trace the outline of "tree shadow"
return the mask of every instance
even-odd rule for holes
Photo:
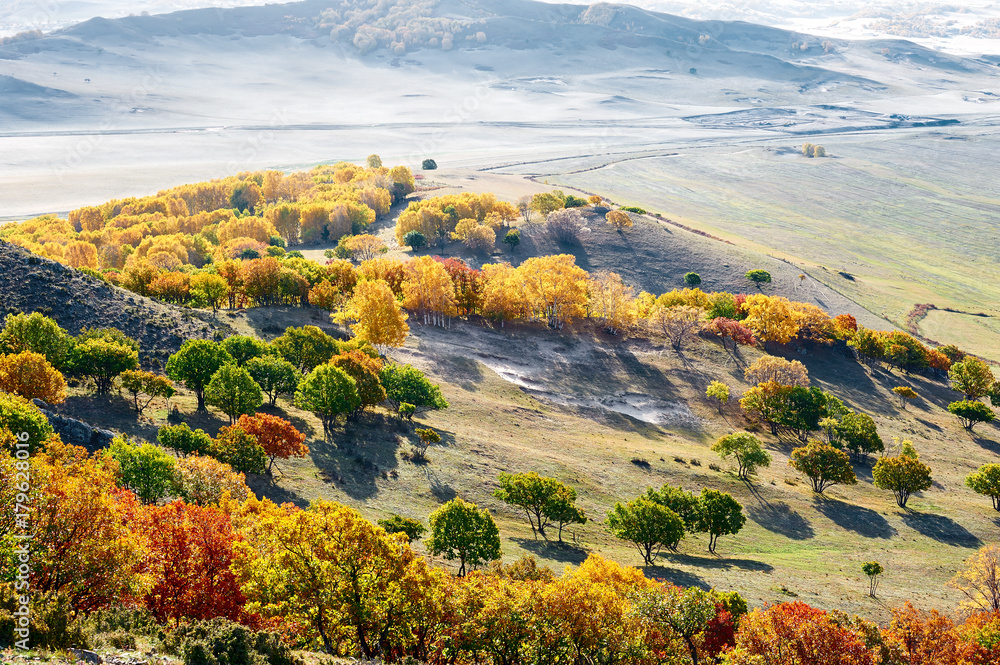
[[[673,561],[691,566],[716,570],[727,570],[736,569],[756,572],[769,573],[773,572],[774,567],[767,563],[751,559],[730,558],[717,553],[706,553],[703,557],[689,554],[667,553]]]
[[[286,503],[291,503],[300,508],[304,508],[308,506],[310,501],[282,486],[272,482],[270,477],[266,475],[251,475],[247,477],[247,485],[258,499],[267,498],[280,505]]]
[[[918,422],[929,429],[939,432],[943,431],[943,428],[935,423],[932,422],[919,417],[914,417]]]
[[[913,529],[922,535],[941,543],[957,547],[974,548],[978,547],[982,544],[979,538],[970,532],[963,526],[946,516],[927,513],[920,513],[908,510],[900,514],[904,524]]]
[[[882,515],[873,510],[825,497],[817,497],[813,503],[816,510],[842,528],[867,538],[888,539],[894,537],[897,532]]]
[[[423,468],[428,482],[429,490],[434,497],[442,504],[447,502],[457,497],[458,495],[457,491],[448,484],[441,481],[437,476],[434,470],[425,465]]]
[[[565,542],[561,543],[550,541],[544,539],[512,538],[520,547],[530,552],[536,556],[554,560],[578,565],[584,562],[589,554],[588,549]]]
[[[641,568],[646,577],[651,579],[660,580],[685,588],[690,587],[696,587],[703,590],[708,590],[712,587],[696,574],[686,571],[673,568],[669,568],[659,565],[645,566]]]
[[[751,506],[747,508],[747,514],[753,521],[765,529],[794,540],[806,540],[815,537],[815,532],[808,520],[782,501],[772,504],[766,504],[762,506]]]
[[[395,453],[398,446],[396,435],[384,427],[367,427],[354,423],[347,426],[341,435],[336,436],[334,442],[323,439],[314,439],[309,442],[310,455],[324,481],[334,483],[352,498],[364,501],[378,493],[377,480],[386,477],[399,464]]]

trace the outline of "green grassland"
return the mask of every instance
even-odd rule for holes
[[[618,161],[609,157],[531,164],[531,172],[544,182],[600,193],[620,204],[637,205],[750,248],[794,262],[815,279],[852,298],[871,311],[902,327],[913,305],[923,303],[989,317],[973,317],[959,313],[937,313],[920,324],[919,332],[931,339],[956,342],[992,360],[1000,361],[1000,252],[994,231],[1000,218],[1000,194],[988,164],[997,150],[996,138],[973,127],[934,132],[890,134],[864,133],[749,141],[725,147],[683,147],[671,155]],[[825,144],[829,159],[805,159],[798,150],[805,141]],[[510,167],[506,172],[527,172],[529,167]]]

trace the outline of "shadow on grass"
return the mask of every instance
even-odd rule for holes
[[[897,532],[881,514],[870,509],[821,496],[815,498],[814,503],[816,510],[842,528],[867,538],[886,539],[892,538]]]
[[[728,558],[723,554],[717,553],[713,554],[706,552],[704,556],[697,556],[688,554],[666,553],[672,561],[694,567],[718,570],[728,570],[735,569],[758,572],[769,573],[774,570],[773,566],[767,563],[751,559]],[[720,541],[723,548],[725,543]]]
[[[247,477],[247,485],[258,499],[267,498],[278,504],[291,503],[300,508],[306,508],[309,504],[309,500],[275,483],[271,482],[271,478],[266,475],[252,475]]]
[[[783,502],[772,503],[759,506],[752,506],[747,509],[748,516],[756,523],[767,530],[794,540],[806,540],[815,537],[815,532],[808,520]]]
[[[942,515],[915,512],[909,510],[901,513],[903,523],[924,536],[932,539],[943,544],[959,547],[976,548],[982,544],[978,537],[971,533],[967,529],[950,518]]]
[[[651,579],[662,580],[681,587],[697,587],[704,590],[708,590],[712,587],[696,574],[690,572],[662,566],[658,565],[652,566],[645,566],[641,568],[645,576]]]
[[[579,564],[583,563],[589,554],[588,549],[566,542],[548,541],[544,539],[512,538],[512,541],[516,543],[522,548],[537,556],[566,563]]]

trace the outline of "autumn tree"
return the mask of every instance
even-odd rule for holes
[[[425,560],[414,555],[402,537],[388,534],[352,508],[321,500],[315,501],[306,510],[250,499],[233,518],[244,540],[236,546],[236,557],[232,566],[250,608],[267,620],[276,620],[302,626],[306,637],[318,640],[328,654],[337,654],[344,644],[366,659],[399,652],[413,645],[415,627],[430,608],[427,599],[437,590],[441,575],[430,569]]]
[[[194,391],[197,398],[199,411],[206,411],[205,400],[205,388],[222,365],[234,363],[233,357],[216,342],[208,340],[186,340],[178,351],[169,357],[166,366],[166,375],[174,381],[181,382],[190,390]]]
[[[64,403],[66,396],[66,383],[61,373],[53,367],[44,355],[30,351],[23,351],[19,353],[0,355],[0,390],[28,399],[39,399],[52,404]]]
[[[178,425],[166,425],[160,428],[157,433],[157,442],[162,446],[173,450],[180,455],[207,455],[211,453],[213,446],[212,437],[200,429],[191,430],[187,423],[182,423]]]
[[[635,323],[637,315],[634,303],[634,289],[624,283],[619,275],[613,272],[601,271],[592,275],[588,282],[589,299],[591,316],[600,319],[605,330],[612,334],[631,329]]]
[[[948,373],[953,390],[964,393],[967,401],[975,401],[989,394],[995,380],[992,372],[987,364],[974,356],[966,356],[963,360],[953,363]]]
[[[994,509],[1000,512],[1000,464],[995,464],[992,463],[983,465],[976,471],[969,474],[965,480],[965,484],[976,493],[990,497],[992,501]]]
[[[892,392],[897,396],[899,404],[904,410],[908,402],[915,400],[919,397],[918,393],[909,386],[897,386],[892,389]]]
[[[794,449],[788,464],[810,478],[814,493],[822,493],[825,488],[834,484],[856,484],[857,479],[847,454],[829,445],[814,441],[806,446]]]
[[[267,472],[271,472],[275,458],[286,459],[293,457],[303,457],[309,453],[309,449],[305,444],[305,435],[297,430],[289,421],[274,415],[262,413],[258,413],[251,415],[241,415],[236,423],[237,427],[254,436],[268,458]]]
[[[72,373],[90,378],[95,382],[97,393],[102,395],[110,393],[114,381],[121,373],[138,367],[138,353],[136,349],[118,342],[102,338],[95,338],[76,343],[70,354],[69,365]]]
[[[337,313],[333,315],[334,320],[348,324],[355,336],[369,342],[384,355],[390,348],[402,346],[409,332],[406,313],[402,311],[400,305],[388,284],[381,280],[361,282],[355,289],[353,294],[344,307]]]
[[[911,494],[928,489],[932,486],[931,471],[929,467],[921,462],[916,452],[909,441],[904,441],[902,451],[897,457],[882,457],[875,465],[872,471],[873,483],[875,487],[892,491],[900,508],[905,508]]]
[[[790,361],[774,356],[764,355],[752,363],[744,372],[744,376],[748,383],[755,385],[772,381],[783,385],[808,387],[810,383],[808,372],[804,365],[795,359]]]
[[[728,403],[730,396],[730,390],[729,386],[722,382],[713,380],[708,386],[706,390],[706,396],[716,404],[719,413],[723,414],[723,409]]]
[[[714,553],[719,537],[723,535],[732,535],[738,533],[745,523],[746,518],[742,510],[742,505],[738,502],[728,493],[708,488],[703,488],[698,503],[698,530],[709,534],[709,552]]]
[[[977,401],[962,400],[948,404],[948,411],[958,417],[963,427],[967,430],[971,432],[976,424],[983,422],[992,422],[996,417],[994,412],[984,403]]]
[[[617,502],[614,507],[607,515],[607,522],[610,532],[618,538],[632,543],[643,557],[645,565],[655,565],[655,559],[664,548],[669,548],[682,538],[685,530],[681,518],[672,510],[645,497],[639,497],[626,503]]]
[[[350,252],[355,261],[366,261],[374,258],[387,250],[384,240],[376,236],[365,234],[350,236],[344,243],[344,247]]]
[[[663,335],[671,344],[675,351],[679,353],[685,341],[693,337],[700,326],[703,311],[695,307],[684,305],[677,305],[668,307],[654,307],[649,319],[649,326]]]
[[[741,323],[725,316],[712,316],[713,311],[709,310],[707,314],[711,318],[703,328],[703,331],[720,339],[724,350],[728,351],[734,355],[738,355],[738,345],[754,346],[757,342],[752,331]],[[728,345],[731,340],[732,348]]]
[[[325,363],[337,353],[337,340],[316,326],[307,325],[300,327],[288,327],[281,336],[272,341],[271,346],[281,357],[290,362],[303,372],[309,372],[321,364]]]
[[[260,387],[252,378],[247,370],[234,364],[226,364],[219,368],[205,387],[204,393],[206,402],[221,409],[229,418],[231,425],[243,414],[253,413],[263,402],[263,395]]]
[[[749,480],[749,475],[753,474],[758,467],[770,467],[771,457],[762,447],[760,440],[750,432],[740,432],[720,437],[712,447],[712,450],[718,453],[721,458],[725,459],[731,456],[735,458],[739,467],[738,472],[739,477],[745,480]]]
[[[583,230],[583,220],[579,211],[574,209],[559,209],[548,214],[545,224],[545,229],[548,234],[559,243],[570,244],[577,242]]]
[[[267,395],[271,406],[275,404],[279,394],[293,394],[302,376],[293,364],[281,357],[268,355],[250,359],[245,367],[250,376],[260,387],[263,393]]]
[[[0,353],[16,354],[28,351],[43,355],[53,367],[59,369],[63,367],[73,343],[72,339],[65,330],[58,325],[56,321],[37,312],[29,314],[7,314],[0,335]]]
[[[786,344],[799,332],[800,326],[787,299],[779,296],[769,296],[762,294],[754,294],[747,297],[744,304],[747,314],[742,323],[749,328],[760,341],[767,343],[775,342],[781,344]]]
[[[155,398],[160,397],[167,399],[176,393],[172,383],[168,378],[142,370],[127,370],[120,375],[121,388],[131,396],[134,408],[140,416]]]
[[[626,228],[632,227],[633,223],[630,216],[627,213],[620,210],[612,210],[605,214],[606,222],[613,227],[616,231],[621,232]]]
[[[250,497],[251,493],[245,482],[245,474],[234,471],[230,466],[207,455],[193,455],[176,460],[172,492],[186,502],[199,505],[218,505],[226,496],[233,501],[244,502]]]
[[[209,305],[212,309],[214,314],[217,310],[228,294],[229,287],[225,279],[216,274],[206,273],[191,275],[189,288],[191,295],[197,300]]]
[[[323,422],[325,438],[330,438],[338,416],[353,412],[360,404],[356,382],[343,370],[328,363],[318,366],[301,381],[295,393],[294,403],[298,407],[316,414]]]
[[[267,455],[255,436],[247,432],[237,425],[230,425],[220,429],[219,433],[212,445],[211,454],[216,459],[229,465],[234,471],[261,475],[265,473],[267,461]]]
[[[960,591],[966,597],[961,606],[968,610],[991,612],[1000,612],[1000,545],[994,544],[988,544],[980,549],[976,554],[969,558],[965,569],[958,572],[948,585]]]
[[[557,190],[552,192],[547,192],[535,194],[531,199],[529,205],[531,210],[537,212],[544,217],[548,217],[551,213],[564,208],[565,197]]]
[[[141,515],[142,531],[148,540],[151,566],[149,573],[155,584],[146,592],[144,603],[159,623],[177,625],[183,620],[205,620],[221,616],[236,622],[244,618],[244,599],[235,576],[230,567],[234,560],[234,544],[237,539],[228,516],[217,508],[186,504],[180,500],[164,506],[149,508]]]
[[[427,450],[431,444],[435,444],[441,442],[441,436],[438,432],[431,428],[416,428],[415,432],[418,438],[418,443],[413,446],[413,460],[420,462],[427,460],[426,454]]]
[[[428,550],[433,555],[443,555],[446,560],[459,560],[459,576],[465,576],[468,567],[474,568],[501,557],[501,548],[498,528],[488,510],[479,508],[474,504],[455,498],[441,506],[430,515],[429,522],[431,535],[426,542]]]
[[[420,256],[409,261],[406,266],[406,275],[403,285],[403,307],[419,315],[425,324],[445,325],[445,318],[457,314],[454,284],[444,265],[428,256]]]

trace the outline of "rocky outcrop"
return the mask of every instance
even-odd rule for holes
[[[33,402],[47,418],[55,433],[59,435],[64,443],[85,447],[92,452],[107,447],[116,435],[113,431],[94,427],[82,421],[60,415],[54,412],[52,407],[43,401],[36,398]]]

